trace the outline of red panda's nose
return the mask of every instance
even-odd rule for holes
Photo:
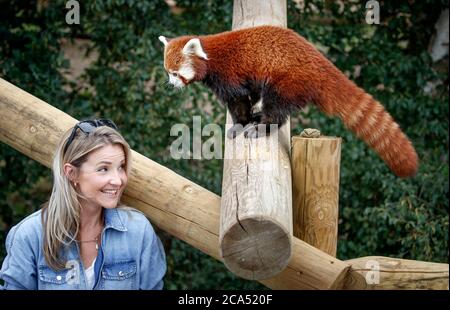
[[[191,82],[189,81],[182,76],[178,74],[178,78],[182,81],[184,85],[187,85]]]

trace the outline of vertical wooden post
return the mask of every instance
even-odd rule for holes
[[[293,206],[294,236],[333,256],[336,256],[337,244],[340,165],[341,143],[341,138],[330,137],[306,138],[297,136],[292,138],[292,156],[293,192]]]
[[[244,278],[256,280],[271,278],[281,272],[288,264],[292,251],[292,196],[291,171],[289,155],[290,135],[289,120],[286,125],[274,132],[270,136],[256,139],[245,139],[242,134],[232,140],[225,137],[225,154],[223,174],[219,243],[220,241],[220,252],[225,264],[232,272]],[[233,30],[261,25],[275,25],[283,27],[287,26],[286,11],[286,0],[235,0],[233,11]],[[232,123],[229,113],[227,113],[227,129]]]

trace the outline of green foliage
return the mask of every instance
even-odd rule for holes
[[[365,2],[345,1],[342,9],[335,1],[305,1],[305,11],[300,11],[293,1],[288,1],[288,25],[318,46],[342,71],[347,72],[353,80],[380,101],[398,122],[413,142],[421,159],[420,169],[416,177],[404,180],[395,177],[373,151],[347,131],[339,120],[327,118],[313,107],[292,117],[310,120],[293,128],[293,133],[299,133],[303,127],[314,127],[329,135],[343,136],[341,173],[338,257],[344,259],[372,255],[380,255],[441,262],[448,261],[448,86],[444,83],[449,71],[442,72],[434,68],[426,51],[435,23],[442,9],[449,6],[445,1],[380,1],[381,25],[367,25],[364,21]],[[163,0],[134,1],[114,0],[100,0],[81,3],[81,25],[65,24],[65,1],[57,0],[38,10],[36,1],[0,1],[0,76],[23,89],[77,118],[100,116],[114,119],[132,148],[217,194],[221,192],[222,160],[172,160],[168,148],[175,137],[170,137],[170,127],[176,123],[187,124],[192,129],[192,116],[201,115],[202,126],[209,123],[223,124],[225,110],[208,90],[198,83],[180,92],[167,86],[167,76],[163,69],[162,46],[157,37],[162,34],[168,37],[191,33],[206,34],[229,30],[231,26],[232,1],[177,1],[179,12],[171,11]],[[48,198],[51,186],[51,172],[2,143],[0,149],[0,243],[4,244],[7,230],[25,216],[35,210]],[[179,240],[173,240],[167,252],[169,270],[166,279],[166,289],[242,288],[247,289],[264,288],[260,284],[236,278],[220,263]],[[98,55],[83,75],[76,80],[69,80],[61,73],[70,66],[60,47],[61,39],[87,38],[93,42],[87,56]],[[430,93],[423,91],[432,83],[437,84],[436,89]],[[5,256],[3,245],[0,249],[0,258]]]

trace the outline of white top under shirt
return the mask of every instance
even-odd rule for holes
[[[86,269],[85,268],[85,273],[86,279],[87,289],[93,289],[95,282],[95,272],[94,267],[96,259],[97,258],[95,258],[91,266]]]

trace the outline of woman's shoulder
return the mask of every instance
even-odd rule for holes
[[[26,230],[33,230],[33,231],[42,229],[42,217],[41,219],[42,210],[38,210],[24,218],[19,223],[14,226],[16,229],[21,231]]]
[[[33,239],[41,237],[42,227],[42,222],[41,218],[42,210],[38,210],[24,218],[19,223],[12,227],[8,234],[8,238],[12,241],[15,239],[22,239],[20,240],[29,239]]]

